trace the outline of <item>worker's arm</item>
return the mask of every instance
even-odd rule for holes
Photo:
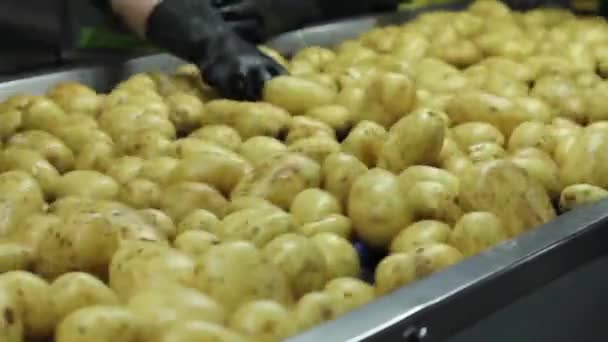
[[[262,53],[253,45],[242,40],[225,22],[217,10],[211,4],[210,0],[106,0],[105,6],[110,8],[133,30],[153,43],[186,60],[196,64],[200,67],[205,81],[225,97],[244,100],[256,100],[260,98],[265,81],[285,72],[280,65]]]
[[[223,16],[241,35],[246,36],[255,30],[261,32],[260,39],[265,39],[277,34],[302,27],[313,22],[330,20],[339,18],[383,11],[396,10],[401,0],[213,0],[214,4],[221,12]]]

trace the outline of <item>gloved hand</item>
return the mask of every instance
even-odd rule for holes
[[[214,6],[219,9],[225,20],[230,23],[234,30],[246,39],[260,41],[281,33],[300,28],[308,24],[321,21],[326,21],[345,17],[369,14],[380,11],[389,11],[397,8],[401,0],[212,0]]]
[[[571,5],[569,0],[503,0],[504,3],[508,5],[511,9],[519,11],[524,11],[529,10],[540,7],[562,7],[567,8]]]
[[[147,22],[147,38],[152,42],[166,49],[177,56],[198,65],[201,69],[203,77],[208,84],[213,87],[223,96],[233,99],[254,101],[261,97],[264,84],[268,80],[286,72],[279,64],[261,52],[254,46],[240,38],[225,22],[217,11],[208,0],[164,0],[155,7]]]

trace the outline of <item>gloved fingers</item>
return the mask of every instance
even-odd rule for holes
[[[218,7],[218,9],[223,18],[228,21],[234,20],[254,18],[258,18],[259,14],[256,7],[254,3],[249,1],[245,1]]]
[[[232,21],[228,22],[229,27],[235,32],[242,38],[250,42],[261,42],[264,38],[264,34],[260,24],[257,20],[241,20],[237,21]]]
[[[234,4],[239,2],[243,0],[211,0],[211,5],[217,8],[219,8]]]

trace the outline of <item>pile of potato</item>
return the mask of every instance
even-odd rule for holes
[[[134,75],[104,95],[76,82],[59,83],[43,96],[19,95],[0,103],[0,341],[112,342],[279,341],[358,308],[381,296],[549,221],[559,213],[608,197],[608,46],[608,24],[598,18],[579,18],[556,8],[516,14],[497,1],[479,1],[464,12],[428,13],[402,26],[378,28],[332,49],[310,46],[288,60],[272,50],[263,48],[292,72],[267,83],[263,102],[251,103],[218,99],[191,65],[182,67],[173,75],[154,73]],[[370,249],[389,252],[376,268],[373,286],[360,280],[362,269],[353,241],[361,241]]]

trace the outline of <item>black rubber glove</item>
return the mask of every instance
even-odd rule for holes
[[[511,9],[519,11],[524,11],[529,10],[540,7],[557,7],[570,8],[570,0],[503,0],[504,3],[508,5]]]
[[[163,0],[153,11],[147,23],[147,37],[150,41],[167,50],[179,57],[198,65],[206,82],[217,90],[222,96],[233,99],[254,101],[261,97],[264,84],[268,80],[286,72],[281,66],[269,57],[260,52],[255,46],[244,41],[227,25],[218,12],[208,0]]]
[[[396,9],[401,0],[212,0],[214,6],[218,8],[224,18],[240,35],[249,40],[263,40],[281,33],[300,28],[311,23],[336,19],[344,17],[354,16],[383,11],[390,11]]]

